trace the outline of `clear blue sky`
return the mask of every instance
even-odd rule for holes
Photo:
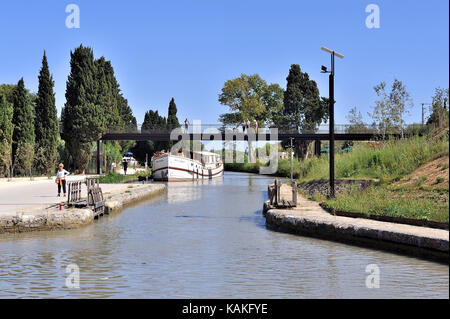
[[[449,79],[449,3],[444,0],[412,1],[334,1],[266,0],[248,1],[241,0],[215,1],[156,1],[52,0],[30,1],[16,0],[0,2],[1,49],[0,54],[0,83],[15,83],[23,76],[28,89],[37,92],[37,77],[44,48],[46,52],[55,82],[56,99],[58,110],[64,105],[66,80],[69,73],[69,51],[82,44],[93,48],[96,57],[104,56],[111,60],[122,90],[140,123],[148,108],[157,109],[165,116],[170,98],[174,97],[177,104],[180,118],[198,119],[205,123],[217,123],[218,115],[227,110],[217,102],[217,98],[224,82],[243,73],[252,74],[257,73],[267,81],[285,87],[287,74],[291,64],[296,63],[318,83],[321,95],[328,96],[328,78],[320,72],[320,65],[329,65],[329,55],[319,49],[323,45],[345,54],[345,59],[336,61],[336,123],[345,123],[348,110],[355,105],[368,121],[367,113],[376,98],[372,87],[383,80],[389,83],[396,77],[404,82],[415,103],[407,122],[420,122],[420,102],[430,102],[435,86],[448,87]],[[368,29],[365,24],[367,14],[364,9],[372,2],[380,7],[380,29]],[[76,3],[80,9],[80,29],[66,29],[66,5]]]

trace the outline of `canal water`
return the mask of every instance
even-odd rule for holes
[[[166,194],[125,209],[120,213],[104,217],[87,227],[73,230],[0,235],[0,298],[80,298],[339,298],[449,298],[449,267],[445,265],[404,256],[322,240],[271,231],[267,229],[261,211],[270,178],[254,175],[227,172],[223,179],[199,183],[170,183]],[[379,270],[379,288],[367,288],[367,265],[375,265]],[[79,270],[79,288],[73,287],[77,266]]]

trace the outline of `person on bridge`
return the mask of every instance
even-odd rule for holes
[[[188,130],[190,124],[188,119],[186,118],[184,122],[185,128],[185,133],[186,133],[190,132]]]
[[[64,165],[61,163],[60,162],[58,169],[56,177],[56,182],[58,185],[58,195],[57,195],[59,198],[61,191],[61,186],[62,186],[64,194],[64,198],[66,195],[66,181],[65,177],[68,175],[70,175],[70,173],[64,169]]]
[[[256,120],[257,119],[254,119],[253,123],[254,131],[255,129],[255,134],[259,133],[258,132],[258,124]]]

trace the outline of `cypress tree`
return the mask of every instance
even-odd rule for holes
[[[301,131],[310,132],[314,131],[319,124],[328,117],[328,110],[325,99],[320,97],[316,82],[309,79],[308,73],[302,72],[299,65],[292,64],[287,79],[287,86],[284,95],[284,116],[286,124],[289,128],[301,129]],[[308,156],[308,151],[311,141],[295,141],[297,155],[301,156],[305,160]]]
[[[14,109],[13,114],[13,123],[14,127],[13,134],[12,155],[13,163],[16,169],[17,173],[24,175],[31,170],[30,159],[32,160],[34,156],[33,157],[35,139],[34,128],[34,114],[33,105],[31,102],[30,97],[25,87],[23,78],[21,78],[18,83],[13,92],[13,105]]]
[[[118,107],[122,121],[123,129],[126,132],[133,132],[137,130],[137,123],[136,119],[133,115],[132,110],[128,104],[127,98],[126,100],[120,92],[118,96],[117,96],[118,102]]]
[[[13,112],[13,108],[12,104],[8,102],[4,94],[0,93],[0,176],[4,176],[8,174],[10,169],[12,152],[12,146],[13,126],[12,122]]]
[[[95,60],[92,49],[81,46],[71,52],[71,72],[67,81],[66,96],[66,104],[62,111],[63,132],[62,136],[66,143],[66,147],[74,160],[75,168],[81,171],[85,171],[92,152],[92,142],[98,140],[106,130],[123,131],[136,131],[137,127],[136,120],[128,103],[122,94],[111,63],[103,57]],[[119,147],[124,151],[131,147],[132,141],[122,141],[118,143],[114,143],[114,147]]]
[[[59,126],[55,101],[55,95],[53,90],[54,82],[49,70],[46,54],[44,50],[44,54],[42,60],[42,67],[39,76],[39,84],[38,93],[35,110],[35,127],[36,145],[38,149],[36,153],[42,154],[42,156],[36,164],[36,168],[40,171],[41,174],[49,174],[52,170],[57,158],[57,150],[59,131]]]
[[[69,75],[66,87],[66,103],[62,113],[63,131],[63,136],[68,150],[74,160],[75,168],[81,171],[85,171],[92,153],[92,141],[98,140],[105,129],[105,115],[104,110],[99,103],[97,77],[97,70],[92,49],[81,45],[71,53],[71,71]]]
[[[103,56],[95,61],[97,73],[97,104],[104,110],[105,118],[105,122],[107,123],[108,129],[116,130],[120,130],[124,127],[121,119],[118,104],[119,103],[118,96],[120,92],[119,86],[114,74],[114,70],[110,61],[107,61]]]
[[[177,117],[177,108],[173,98],[172,98],[169,104],[168,110],[167,125],[169,129],[170,130],[179,127],[179,121]]]
[[[303,100],[303,96],[301,91],[301,87],[302,77],[300,68],[298,64],[293,64],[290,69],[288,77],[286,78],[287,82],[286,90],[284,94],[284,114],[286,118],[287,125],[292,128],[300,126],[300,117],[301,105]]]

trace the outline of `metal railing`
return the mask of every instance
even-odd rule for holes
[[[175,128],[181,133],[191,134],[200,133],[220,133],[233,132],[245,133],[249,132],[254,133],[255,131],[254,127],[243,128],[242,124],[229,125],[217,124],[201,124],[191,124],[186,128],[183,124],[178,127],[160,126],[155,126],[142,128],[142,125],[138,125],[137,129],[122,130],[112,129],[108,129],[106,133],[131,133],[164,134],[171,133]],[[417,124],[412,124],[406,125],[403,127],[390,127],[386,129],[367,124],[360,124],[356,125],[348,124],[335,124],[335,134],[400,134],[407,131],[409,126],[413,125],[416,127],[422,124]],[[310,128],[294,128],[283,126],[275,127],[277,126],[259,126],[257,132],[260,134],[270,133],[273,128],[277,129],[278,133],[289,134],[329,134],[329,124],[323,124],[318,126]]]

